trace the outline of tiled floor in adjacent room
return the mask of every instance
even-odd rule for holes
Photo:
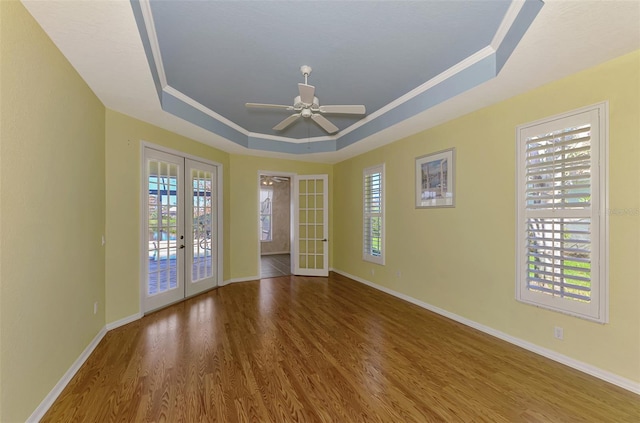
[[[273,255],[261,255],[261,278],[268,278],[291,275],[291,267],[290,254],[277,254]]]

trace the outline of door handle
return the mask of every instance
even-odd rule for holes
[[[178,248],[183,249],[185,248],[185,245],[179,245],[181,246]]]
[[[321,242],[325,242],[329,241],[325,238],[321,240],[323,241]]]

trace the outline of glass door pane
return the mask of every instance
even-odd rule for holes
[[[183,219],[182,214],[182,158],[150,149],[146,149],[145,154],[145,193],[147,201],[146,231],[147,260],[145,294],[145,311],[149,311],[171,303],[183,297],[183,261],[181,245]]]
[[[186,162],[190,193],[187,202],[189,213],[187,217],[188,236],[187,243],[189,247],[187,253],[187,260],[190,264],[187,276],[187,296],[193,295],[216,286],[217,282],[217,212],[217,205],[216,168],[211,165],[187,159]]]

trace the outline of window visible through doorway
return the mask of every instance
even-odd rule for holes
[[[273,192],[273,188],[270,187],[266,188],[260,188],[260,241],[272,241],[272,208]]]

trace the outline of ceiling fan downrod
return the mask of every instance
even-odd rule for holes
[[[310,74],[312,70],[312,69],[310,66],[306,65],[302,65],[300,69],[300,70],[303,75],[305,79],[304,85],[308,85],[308,77]]]

